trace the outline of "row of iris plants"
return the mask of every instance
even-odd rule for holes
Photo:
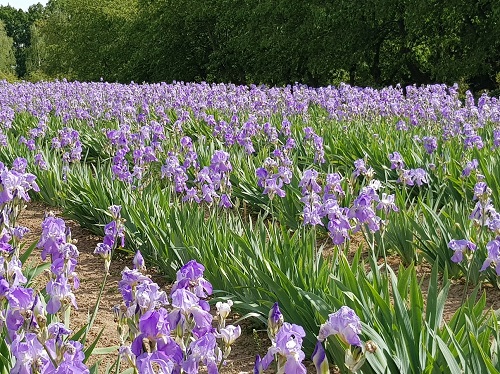
[[[391,87],[379,90],[347,86],[315,88],[299,85],[281,87],[175,83],[154,85],[64,82],[0,84],[0,161],[35,177],[39,191],[30,196],[63,209],[64,215],[105,238],[109,233],[110,206],[120,206],[120,221],[123,226],[124,250],[142,253],[146,261],[169,279],[179,281],[178,271],[193,261],[204,266],[203,276],[215,291],[210,303],[228,303],[245,317],[255,317],[267,324],[272,346],[267,356],[256,359],[256,372],[263,372],[274,358],[280,372],[301,372],[304,355],[312,356],[319,372],[327,372],[326,355],[339,372],[382,373],[499,372],[497,313],[486,308],[485,284],[498,288],[500,269],[500,214],[495,210],[499,203],[500,101],[485,95],[476,100],[469,92],[461,101],[457,86]],[[462,304],[446,321],[443,314],[451,280],[463,281]],[[145,351],[127,351],[124,337],[121,353],[138,372],[147,372],[139,357],[157,350],[157,344]],[[425,263],[433,267],[427,288],[423,289],[415,266]],[[172,368],[162,364],[163,372],[182,370],[195,373],[198,367],[177,362]],[[401,260],[398,269],[389,267],[386,258],[395,255]],[[5,191],[18,182],[2,176]],[[112,246],[95,250],[109,259]],[[209,368],[223,359],[205,362]],[[153,318],[169,319],[162,312]],[[19,157],[27,161],[20,170]],[[87,356],[97,347],[93,341]]]

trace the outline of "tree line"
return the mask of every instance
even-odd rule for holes
[[[397,0],[339,0],[335,1],[261,0],[214,0],[201,2],[196,0],[49,0],[46,6],[34,5],[26,12],[6,6],[0,8],[0,74],[13,74],[22,79],[40,79],[63,78],[88,81],[103,80],[121,82],[196,81],[246,83],[281,85],[298,82],[316,86],[347,82],[353,85],[377,87],[396,84],[459,83],[475,90],[498,90],[500,83],[500,2],[496,0],[435,0],[419,1]]]

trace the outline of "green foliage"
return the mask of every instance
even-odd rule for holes
[[[90,1],[62,0],[53,3],[47,9],[46,15],[36,23],[33,35],[33,45],[29,52],[30,73],[40,75],[41,73],[51,77],[64,77],[69,79],[92,80],[98,80],[102,78],[112,81],[116,79],[120,72],[119,66],[124,63],[122,59],[123,52],[127,47],[128,40],[126,27],[130,21],[130,15],[135,12],[135,2],[114,0],[102,1]]]
[[[55,77],[84,80],[131,81],[222,81],[238,83],[263,83],[278,85],[300,82],[316,86],[348,81],[352,85],[424,84],[433,82],[460,83],[476,91],[497,89],[496,76],[500,70],[499,46],[500,32],[495,22],[499,19],[500,7],[494,0],[485,0],[475,3],[464,0],[453,0],[440,7],[436,2],[409,3],[398,0],[380,0],[364,3],[344,1],[328,4],[313,2],[220,0],[202,3],[191,0],[132,1],[114,0],[53,0],[44,8],[39,5],[30,7],[28,12],[18,11],[11,7],[0,7],[0,16],[7,24],[7,32],[14,40],[18,75],[35,80],[39,77]]]
[[[21,9],[16,9],[11,6],[0,6],[0,19],[5,23],[7,34],[13,41],[15,63],[11,65],[15,67],[15,74],[19,77],[24,77],[26,73],[26,62],[27,52],[30,46],[31,40],[31,26],[35,21],[43,16],[44,8],[40,3],[29,6],[27,13]],[[0,50],[3,51],[6,49],[2,48]]]
[[[0,78],[10,80],[15,77],[14,70],[16,62],[15,60],[13,46],[13,42],[12,38],[8,37],[5,28],[5,24],[0,19],[0,74],[1,74]]]

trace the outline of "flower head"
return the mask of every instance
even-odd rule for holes
[[[500,237],[498,237],[486,244],[486,248],[488,252],[488,255],[481,268],[480,271],[486,270],[491,264],[495,265],[496,274],[500,276]]]
[[[283,324],[284,322],[284,318],[279,308],[278,302],[275,302],[273,306],[270,310],[268,316],[268,333],[269,337],[273,342],[277,333]]]
[[[330,373],[329,368],[329,366],[325,351],[321,342],[317,341],[314,351],[311,358],[315,366],[317,374],[328,374]]]
[[[305,336],[305,331],[301,326],[284,322],[282,326],[279,330],[276,335],[275,343],[271,346],[262,361],[262,366],[263,370],[266,370],[277,354],[279,356],[278,361],[285,360],[284,371],[286,373],[306,373],[306,369],[302,362],[305,356],[304,352],[302,350],[302,343]]]
[[[177,273],[176,280],[172,288],[172,295],[178,288],[184,288],[190,290],[195,293],[198,297],[203,298],[209,296],[212,292],[212,286],[207,280],[203,278],[203,274],[205,269],[204,266],[198,263],[194,260],[191,260],[183,266],[181,268]]]
[[[354,311],[350,308],[346,306],[342,306],[338,311],[329,315],[329,319],[323,324],[321,326],[319,331],[318,340],[322,342],[330,335],[338,335],[345,342],[350,345],[361,346],[361,341],[358,335],[361,333],[361,321]]]
[[[477,246],[473,243],[469,241],[464,239],[460,240],[452,239],[448,244],[448,246],[452,251],[453,249],[454,253],[451,259],[453,262],[458,263],[462,261],[463,259],[463,255],[467,250],[471,251],[475,251],[476,247]]]

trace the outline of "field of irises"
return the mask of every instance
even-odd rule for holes
[[[60,82],[0,84],[0,167],[2,218],[0,285],[0,373],[77,373],[118,372],[126,365],[128,373],[195,373],[203,366],[211,373],[221,371],[241,328],[225,323],[231,309],[244,318],[259,318],[270,337],[268,354],[256,358],[255,372],[305,373],[304,358],[313,362],[318,373],[500,373],[498,312],[486,308],[486,290],[500,287],[500,148],[500,100],[484,95],[476,99],[468,92],[460,96],[457,86],[390,87],[380,90],[347,86],[315,88],[298,85],[279,88],[205,83],[133,84]],[[16,223],[20,212],[30,199],[41,200],[63,211],[64,215],[104,238],[94,252],[103,258],[103,275],[117,250],[134,254],[133,267],[124,269],[119,287],[124,302],[114,310],[122,346],[96,349],[98,342],[87,339],[88,327],[75,332],[68,329],[71,309],[77,306],[74,292],[78,287],[78,251],[62,217],[47,215],[39,242],[23,244],[26,229]],[[445,321],[443,312],[451,282],[463,283],[462,305]],[[176,283],[168,295],[143,272],[146,265]],[[91,355],[118,351],[116,365],[85,365]],[[35,290],[30,282],[47,268],[51,269],[45,289]],[[45,262],[37,267],[22,266],[38,247]],[[416,268],[422,264],[432,269],[424,289]],[[399,269],[386,265],[388,256],[399,259]],[[91,327],[96,314],[88,316]]]

